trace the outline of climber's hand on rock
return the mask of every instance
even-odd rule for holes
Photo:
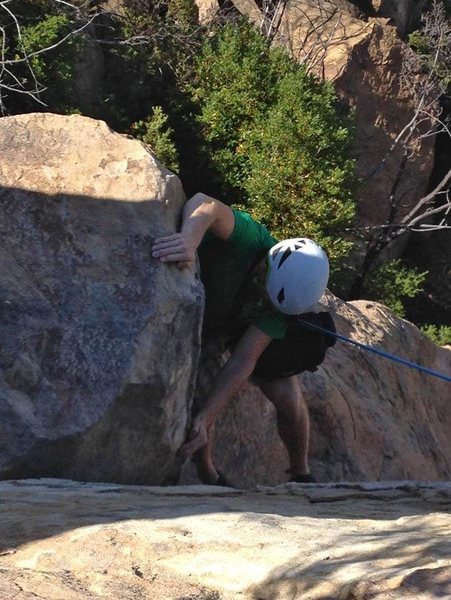
[[[206,445],[208,440],[206,421],[200,417],[196,417],[193,421],[187,437],[187,441],[182,445],[179,451],[184,458],[188,458]]]
[[[192,264],[195,258],[195,248],[190,238],[183,233],[176,233],[156,239],[152,248],[152,257],[160,260],[163,262],[174,262],[179,269],[189,268]]]

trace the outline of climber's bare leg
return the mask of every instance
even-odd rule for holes
[[[218,473],[214,465],[212,456],[214,440],[215,427],[213,423],[208,430],[208,440],[207,445],[202,448],[195,453],[192,460],[195,462],[199,479],[206,484],[215,484],[218,479]]]
[[[297,377],[293,376],[288,378],[265,381],[258,379],[254,381],[276,408],[278,432],[287,450],[289,456],[291,476],[294,477],[298,475],[309,474],[308,455],[309,444],[310,424],[308,410]]]

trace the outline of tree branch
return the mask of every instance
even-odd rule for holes
[[[431,202],[440,192],[446,188],[448,184],[451,180],[451,167],[445,176],[435,189],[425,196],[419,200],[415,206],[401,221],[404,224],[414,224],[420,220],[425,217],[421,215],[415,217],[421,208]],[[433,213],[428,212],[428,216]]]
[[[87,28],[98,16],[98,14],[94,14],[87,22],[77,29],[70,32],[62,38],[52,45],[27,55],[20,59],[12,60],[8,60],[4,61],[4,65],[13,65],[29,61],[30,59],[49,51],[55,49],[60,46],[71,37],[81,32]]]

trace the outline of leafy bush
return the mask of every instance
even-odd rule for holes
[[[197,62],[196,76],[190,90],[199,110],[197,117],[203,135],[203,152],[209,156],[221,183],[220,193],[227,200],[237,202],[280,238],[303,236],[312,237],[325,247],[334,263],[348,252],[350,244],[341,233],[355,215],[352,197],[354,163],[349,158],[352,139],[350,120],[340,110],[331,86],[314,79],[282,49],[272,49],[255,28],[245,22],[226,25],[204,46]]]
[[[369,273],[365,281],[362,297],[375,300],[384,304],[393,310],[399,316],[403,318],[404,314],[403,298],[413,298],[421,291],[427,272],[420,273],[414,268],[404,266],[399,258],[385,262],[383,265]]]
[[[74,65],[83,50],[84,39],[82,35],[72,35],[62,45],[53,50],[30,58],[30,65],[36,78],[45,89],[41,94],[42,100],[53,107],[55,111],[68,113],[77,111],[72,82],[75,74]],[[41,21],[35,24],[24,27],[22,31],[22,42],[25,51],[29,56],[43,48],[48,48],[64,38],[75,26],[67,15],[62,14],[48,15]]]
[[[341,236],[341,232],[353,219],[355,208],[351,195],[353,161],[348,159],[350,134],[349,129],[343,126],[335,104],[335,98],[330,87],[316,82],[299,71],[286,75],[279,83],[277,101],[259,121],[256,127],[243,143],[249,162],[249,170],[243,186],[249,197],[251,212],[260,220],[267,224],[279,238],[285,238],[305,235],[317,240],[326,247],[332,260],[340,258],[347,254],[351,243]]]
[[[421,326],[421,331],[435,343],[441,346],[447,345],[451,345],[451,326],[442,325],[426,324],[426,325]]]
[[[163,111],[161,107],[157,106],[152,108],[152,115],[146,120],[139,121],[132,126],[132,133],[139,139],[150,146],[152,150],[160,161],[168,168],[175,172],[179,171],[178,152],[172,139],[173,131],[168,125],[168,117]]]
[[[98,0],[76,0],[70,4],[53,0],[11,0],[6,7],[0,7],[0,44],[6,48],[5,60],[21,60],[11,67],[11,76],[2,69],[0,76],[2,82],[18,89],[17,93],[10,91],[1,97],[6,113],[14,114],[36,110],[47,110],[64,113],[78,112],[106,120],[115,130],[128,131],[132,123],[147,118],[153,106],[161,105],[166,110],[178,93],[178,82],[192,66],[192,55],[199,44],[198,26],[195,22],[197,11],[193,0],[124,0],[118,13],[108,13],[96,8]],[[87,63],[91,58],[89,54],[91,46],[86,44],[88,36],[95,37],[97,43],[96,54],[103,53],[104,73],[95,83],[99,91],[97,103],[86,102],[76,94],[77,72],[78,65]],[[97,9],[98,13],[87,31],[75,33],[96,14]],[[33,95],[22,92],[33,91]]]
[[[132,123],[140,120],[147,119],[153,106],[161,106],[166,114],[172,114],[171,104],[177,103],[181,93],[179,88],[184,78],[189,76],[193,61],[192,56],[200,44],[200,32],[196,21],[197,9],[194,0],[123,0],[123,6],[119,16],[113,18],[110,24],[110,32],[102,30],[108,44],[108,50],[105,54],[106,65],[105,95],[108,99],[108,119],[113,128],[127,131]]]
[[[451,5],[448,1],[434,0],[433,1],[423,16],[421,28],[408,36],[408,42],[410,46],[416,53],[423,70],[433,76],[440,87],[443,94],[451,95]]]
[[[5,48],[4,60],[9,61],[18,61],[8,65],[8,70],[2,70],[0,75],[3,84],[9,87],[7,93],[2,96],[2,109],[6,112],[15,113],[26,112],[47,106],[57,112],[70,112],[77,111],[78,107],[72,84],[74,76],[74,66],[81,55],[84,47],[84,34],[75,34],[60,43],[68,34],[78,29],[74,19],[74,10],[62,4],[57,4],[48,0],[24,0],[20,2],[13,0],[0,11],[0,23],[1,31],[0,42]],[[43,104],[38,105],[37,99]]]

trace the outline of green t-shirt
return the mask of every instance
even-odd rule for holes
[[[199,248],[199,255],[202,281],[205,287],[206,299],[204,318],[204,332],[208,334],[215,330],[225,330],[233,336],[239,336],[252,323],[265,333],[276,339],[282,339],[285,335],[287,327],[287,317],[275,309],[268,297],[264,285],[257,277],[251,277],[251,272],[258,263],[266,257],[268,251],[277,241],[265,227],[255,221],[245,212],[233,210],[235,218],[235,227],[230,237],[226,240],[221,240],[208,231]]]

